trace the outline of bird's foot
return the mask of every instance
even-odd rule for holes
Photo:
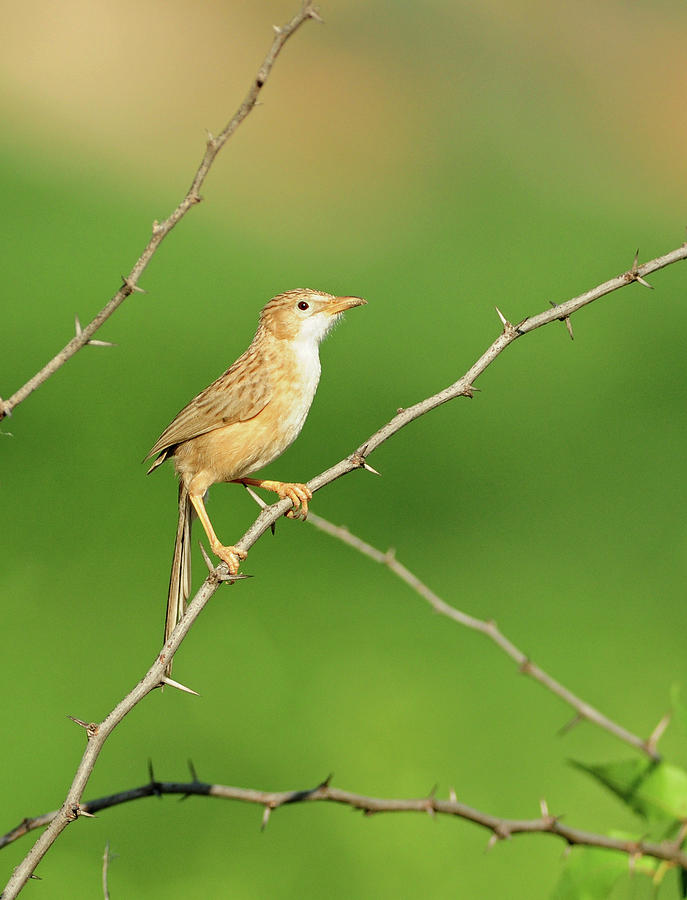
[[[290,499],[293,504],[293,509],[289,510],[285,515],[290,518],[301,518],[305,520],[308,514],[308,506],[309,502],[312,498],[312,492],[304,483],[292,483],[273,481],[263,481],[261,486],[277,493],[280,499]]]
[[[311,490],[304,483],[291,483],[262,479],[242,478],[235,481],[245,485],[253,485],[274,492],[282,499],[291,499],[294,508],[284,514],[290,518],[299,518],[306,519],[308,512],[308,504],[313,495]]]
[[[234,546],[225,546],[218,542],[210,544],[212,551],[226,564],[231,575],[237,575],[241,561],[247,557],[247,552],[240,549]]]

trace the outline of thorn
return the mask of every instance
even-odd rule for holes
[[[89,727],[88,723],[78,718],[68,714],[67,717],[68,718],[77,724],[86,729]]]
[[[215,575],[215,568],[201,540],[199,542],[200,549],[206,565],[210,574]]]
[[[496,311],[501,322],[505,329],[510,324],[498,307],[495,307]]]
[[[225,575],[217,572],[213,563],[203,545],[201,541],[199,541],[199,546],[210,575],[214,577],[219,581],[232,583],[236,581],[254,577],[249,574],[238,573],[233,575],[229,573]],[[191,693],[196,693],[192,691]]]
[[[687,836],[687,821],[683,821],[679,830],[676,836],[674,843],[676,850],[680,850],[684,841]]]
[[[200,696],[199,693],[168,677],[169,676],[164,676],[161,681],[161,683],[178,689],[183,692],[186,692],[195,696]]]
[[[334,776],[334,773],[330,773],[317,787],[315,790],[325,789],[329,788],[329,787]]]
[[[118,345],[112,342],[104,341],[96,339],[91,339],[87,341],[87,345],[103,347],[113,347]]]
[[[457,803],[457,797],[456,792],[454,787],[451,787],[449,791],[449,798],[452,803]]]
[[[559,729],[558,734],[560,737],[566,734],[584,720],[581,714],[577,713],[573,718]]]
[[[652,285],[642,277],[639,273],[638,256],[639,258],[639,248],[635,255],[630,273],[631,279],[638,282],[649,289],[653,289],[653,285]]]
[[[272,810],[270,806],[266,805],[264,809],[261,824],[261,831],[264,831],[268,823]]]
[[[267,508],[268,504],[248,485],[244,483],[244,487],[250,495],[259,506],[263,510]],[[273,536],[276,532],[276,524],[274,521],[270,526],[270,529]]]
[[[370,472],[379,476],[381,473],[372,467],[366,462],[365,455],[367,451],[367,444],[365,446],[351,455],[350,460],[352,464],[360,468],[363,468]]]
[[[42,876],[38,876],[32,873],[33,874],[30,874],[29,878],[33,880],[42,880]]]
[[[127,276],[122,275],[121,278],[122,278],[123,286],[129,289],[133,294],[133,292],[145,294],[148,292],[142,288],[135,283]],[[155,230],[157,223],[156,221],[154,224],[154,230]]]
[[[268,507],[268,504],[254,491],[250,485],[244,483],[243,485],[246,490],[259,507],[264,510]]]
[[[573,328],[570,315],[558,318],[558,321],[564,323],[571,339],[574,340],[574,335]],[[555,308],[560,305],[553,301],[549,301],[550,305]]]
[[[75,315],[75,332],[77,337],[80,336],[82,332],[82,328],[78,315]]]
[[[462,396],[464,396],[470,399],[474,399],[474,393],[482,390],[475,387],[471,384],[465,387],[462,392]]]
[[[496,832],[493,832],[489,839],[487,844],[486,851],[487,852],[491,851],[498,842],[500,838]]]
[[[393,547],[389,547],[385,555],[383,561],[385,565],[389,565],[394,562],[395,562],[396,558],[396,549]]]
[[[192,781],[194,784],[199,783],[198,776],[194,765],[192,760],[188,759],[187,763],[190,773],[192,777]]]
[[[547,802],[543,797],[540,801],[540,808],[541,814],[544,819],[549,819],[550,815]]]
[[[322,24],[324,24],[324,21],[321,16],[319,10],[318,6],[311,6],[307,5],[307,13],[309,17]]]
[[[518,669],[521,674],[530,675],[532,672],[532,663],[529,658],[525,658],[522,663],[519,664]]]
[[[89,740],[97,734],[99,729],[99,724],[94,722],[88,723],[80,719],[70,715],[67,715],[67,719],[68,718],[86,730],[87,736]]]
[[[672,712],[668,711],[661,719],[653,730],[646,743],[648,750],[655,752],[657,747],[658,742],[665,732],[672,718]]]
[[[282,29],[280,26],[274,25],[272,26],[274,31],[276,35],[280,35],[282,33]]]
[[[78,815],[81,816],[92,818],[96,818],[96,816],[88,811],[82,807],[79,807],[78,811]]]

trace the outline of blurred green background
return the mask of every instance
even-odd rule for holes
[[[305,285],[369,298],[322,346],[323,380],[302,436],[267,474],[302,481],[344,457],[395,412],[457,380],[500,331],[495,304],[514,322],[629,269],[637,246],[644,261],[681,244],[687,219],[684,94],[687,6],[675,0],[425,2],[322,0],[323,27],[311,22],[284,49],[257,109],[222,153],[203,190],[204,200],[167,239],[140,281],[148,294],[131,296],[97,336],[117,343],[112,350],[86,348],[2,423],[0,489],[3,702],[2,831],[61,802],[83,750],[84,735],[65,715],[99,721],[145,672],[159,648],[176,516],[176,491],[171,467],[146,478],[140,460],[175,413],[247,346],[263,302],[284,289]],[[678,264],[651,277],[654,292],[634,284],[576,315],[574,343],[557,323],[518,342],[480,379],[477,399],[446,405],[405,429],[370,458],[384,477],[355,472],[316,495],[313,510],[399,557],[449,603],[497,623],[533,659],[587,700],[645,737],[668,708],[670,684],[684,682],[685,487],[687,271]],[[592,830],[644,828],[565,761],[609,761],[633,753],[589,724],[558,737],[570,713],[481,637],[440,618],[386,571],[308,526],[284,521],[253,548],[245,569],[257,577],[215,595],[177,656],[175,675],[202,695],[153,694],[133,711],[105,746],[85,798],[142,784],[150,757],[160,780],[184,780],[190,757],[203,780],[274,790],[312,786],[332,772],[337,787],[384,796],[448,795],[498,815],[534,818],[541,797],[570,824]],[[271,40],[271,26],[292,16],[298,0],[155,3],[30,0],[4,8],[0,148],[3,208],[0,394],[8,397],[71,337],[75,312],[84,324],[103,306],[145,246],[153,219],[165,217],[185,192],[203,150],[206,129],[218,133],[244,95]],[[549,837],[519,837],[484,854],[488,834],[464,822],[406,814],[370,818],[325,805],[281,809],[260,834],[261,809],[234,803],[166,798],[117,808],[69,828],[38,870],[27,897],[98,897],[104,844],[119,855],[110,869],[111,897],[237,897],[242,898],[547,897],[560,872],[563,844]],[[243,534],[257,510],[239,487],[216,486],[209,506],[218,532],[227,543]],[[2,851],[2,883],[30,847],[31,836]],[[662,747],[677,762],[686,762],[684,739],[669,730]],[[649,896],[648,887],[625,882],[616,896]]]

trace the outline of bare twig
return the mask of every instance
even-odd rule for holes
[[[301,9],[288,23],[281,27],[275,27],[273,42],[241,105],[218,136],[209,135],[205,152],[187,193],[169,217],[162,222],[154,221],[151,238],[128,275],[122,277],[122,285],[110,300],[88,325],[83,328],[76,317],[76,333],[66,346],[35,375],[6,400],[0,399],[0,420],[11,413],[13,409],[41,385],[85,345],[111,346],[106,342],[92,341],[93,335],[132,292],[144,292],[138,285],[138,280],[164,239],[193,206],[201,202],[200,190],[217,155],[255,106],[259,95],[271,72],[276,58],[284,45],[300,26],[310,19],[321,21],[317,8],[310,0],[306,0]]]
[[[107,842],[105,848],[103,856],[102,875],[102,887],[104,900],[109,900],[108,874],[109,866],[112,857],[110,850],[109,842]]]
[[[192,782],[166,782],[152,781],[142,786],[96,799],[83,804],[82,809],[94,812],[146,797],[163,795],[206,796],[255,804],[263,807],[262,828],[266,825],[271,812],[283,806],[309,802],[329,802],[347,806],[361,811],[367,816],[383,813],[418,812],[432,816],[443,815],[464,819],[489,830],[495,843],[518,834],[550,834],[561,838],[569,845],[592,846],[620,852],[633,857],[650,857],[687,869],[687,854],[681,848],[681,840],[667,840],[660,843],[616,838],[571,827],[564,824],[555,815],[551,815],[545,802],[540,803],[541,817],[534,819],[507,819],[486,813],[458,801],[452,789],[448,800],[437,799],[434,791],[422,798],[390,799],[362,795],[332,787],[330,777],[312,789],[272,792],[201,782],[194,778]],[[60,812],[55,811],[33,819],[26,819],[12,831],[0,838],[0,849],[34,828],[42,827]]]
[[[205,605],[224,581],[231,581],[226,564],[222,562],[207,578],[188,606],[186,612],[143,679],[133,688],[102,722],[93,726],[94,734],[89,733],[89,741],[62,807],[13,874],[2,896],[2,900],[13,900],[31,875],[39,862],[66,826],[78,818],[81,810],[80,801],[101,750],[109,735],[128,713],[151,691],[163,683],[164,670]],[[408,424],[441,404],[460,396],[472,397],[474,381],[503,350],[518,337],[573,312],[590,302],[637,279],[637,273],[643,276],[687,257],[687,243],[676,250],[649,262],[594,289],[514,326],[506,320],[501,334],[461,379],[437,394],[399,412],[391,421],[376,432],[352,454],[308,482],[309,488],[314,492],[355,469],[364,469],[367,455]],[[284,499],[263,510],[236,545],[247,552],[265,531],[293,506],[291,499]]]
[[[531,677],[572,707],[576,713],[575,721],[585,720],[589,721],[657,761],[661,758],[655,746],[667,724],[662,721],[649,738],[644,740],[627,730],[581,699],[535,664],[501,632],[494,621],[480,620],[453,607],[440,598],[413,573],[400,563],[391,551],[383,552],[354,535],[345,526],[337,526],[310,511],[308,521],[317,528],[338,539],[375,561],[386,566],[425,600],[437,612],[465,627],[486,635],[517,664],[520,672]]]

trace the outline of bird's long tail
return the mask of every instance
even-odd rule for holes
[[[164,638],[165,643],[183,615],[191,589],[191,528],[194,512],[186,487],[181,483],[179,489],[178,522],[169,586]],[[166,676],[170,676],[172,666],[171,661],[165,671]]]

